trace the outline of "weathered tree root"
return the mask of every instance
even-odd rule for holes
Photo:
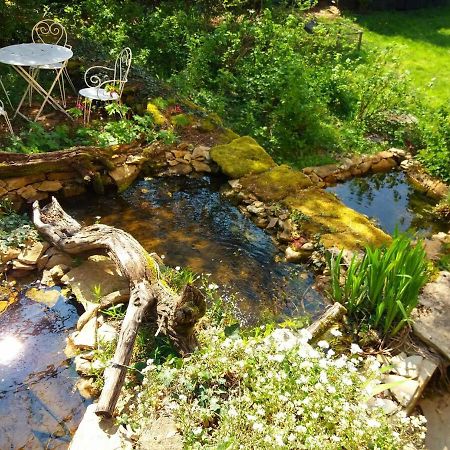
[[[105,369],[105,384],[96,409],[97,415],[108,417],[112,416],[125,379],[127,368],[130,362],[137,331],[147,312],[152,312],[158,327],[158,331],[168,336],[182,355],[193,352],[197,344],[193,330],[196,322],[205,314],[206,306],[203,294],[196,288],[189,285],[185,287],[181,296],[177,296],[161,283],[158,264],[131,235],[119,229],[107,225],[99,224],[83,227],[63,210],[54,197],[51,202],[41,210],[37,201],[33,205],[33,220],[37,229],[52,245],[69,254],[76,254],[97,249],[104,249],[118,267],[122,274],[129,280],[130,288],[129,304],[123,321],[115,354],[111,365]]]

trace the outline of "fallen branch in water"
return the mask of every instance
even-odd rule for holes
[[[179,297],[161,283],[158,264],[131,235],[122,230],[107,225],[99,224],[83,227],[63,210],[54,197],[51,202],[41,210],[37,201],[33,205],[33,221],[39,232],[53,245],[59,249],[70,254],[76,254],[99,249],[106,251],[124,276],[128,279],[130,287],[129,303],[119,336],[118,342],[112,364],[104,371],[105,382],[96,411],[97,415],[112,416],[125,379],[127,368],[130,362],[137,332],[145,316],[149,312],[155,320],[159,332],[168,336],[181,354],[187,354],[193,351],[197,345],[194,333],[194,325],[204,315],[206,308],[204,297],[197,288],[187,285]]]

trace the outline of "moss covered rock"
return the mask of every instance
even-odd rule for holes
[[[249,175],[241,179],[240,182],[244,189],[251,192],[263,201],[278,201],[298,191],[313,186],[311,180],[304,174],[285,165],[275,167],[264,173]]]
[[[301,218],[301,229],[309,235],[320,235],[320,241],[327,248],[336,247],[341,249],[356,250],[369,246],[378,247],[391,241],[391,237],[375,226],[371,221],[361,214],[345,206],[333,195],[317,188],[311,188],[299,192],[294,196],[287,197],[284,202],[289,208]]]
[[[235,139],[228,144],[216,146],[211,149],[211,157],[213,161],[217,163],[223,173],[232,178],[240,178],[249,174],[265,172],[276,165],[272,158],[267,153],[253,138],[246,136]]]

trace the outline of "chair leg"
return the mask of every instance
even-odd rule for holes
[[[83,117],[83,121],[85,125],[90,122],[91,109],[93,101],[93,100],[86,98],[84,100]]]
[[[5,111],[4,117],[8,128],[10,133],[12,134],[10,135],[14,135],[14,131],[13,130],[12,125],[9,118],[7,113]]]

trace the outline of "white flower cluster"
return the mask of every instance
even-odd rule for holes
[[[305,329],[295,332],[280,327],[271,332],[269,328],[249,337],[218,338],[217,330],[204,330],[201,337],[203,348],[182,362],[172,361],[157,367],[150,360],[145,380],[144,395],[140,396],[140,414],[145,415],[151,409],[166,408],[172,411],[179,420],[188,448],[215,448],[221,443],[229,443],[228,448],[255,448],[324,449],[347,448],[422,448],[425,429],[423,418],[409,418],[401,414],[387,416],[380,407],[367,407],[368,394],[379,379],[379,365],[374,358],[361,358],[359,345],[353,344],[348,354],[335,355],[328,342],[320,340],[315,347],[309,344],[311,336]]]

